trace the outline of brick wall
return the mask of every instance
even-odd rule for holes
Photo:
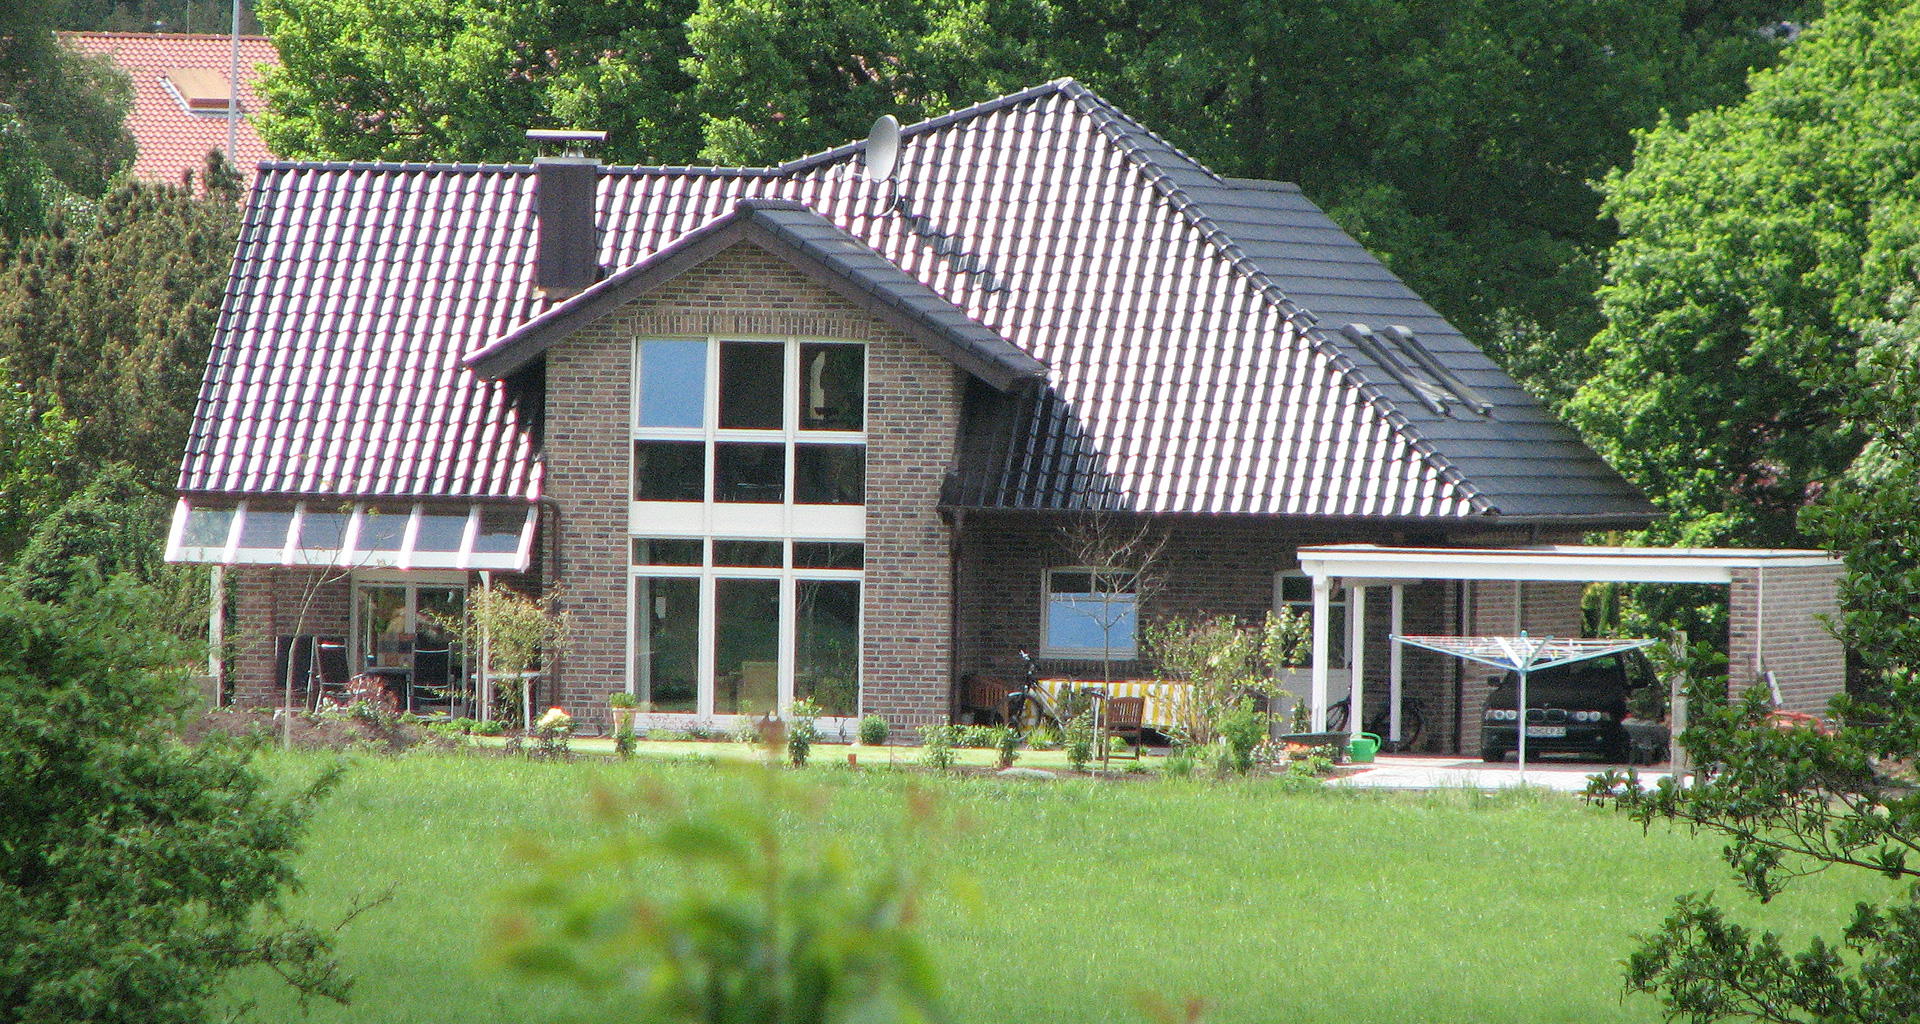
[[[1730,591],[1729,688],[1735,696],[1763,678],[1763,671],[1773,672],[1786,710],[1824,715],[1828,700],[1845,689],[1845,652],[1842,644],[1826,627],[1839,619],[1837,588],[1843,567],[1834,565],[1736,570]]]
[[[961,370],[863,313],[772,254],[744,242],[554,347],[547,355],[546,487],[563,512],[560,567],[575,625],[575,638],[561,671],[563,699],[587,706],[626,686],[629,514],[631,351],[636,336],[774,335],[858,339],[868,343],[866,583],[864,598],[863,707],[886,716],[900,733],[944,717],[949,698],[950,537],[937,509],[940,484],[952,464],[960,426]]]
[[[349,633],[351,585],[332,571],[283,569],[259,567],[233,567],[226,573],[231,611],[226,623],[226,635],[231,654],[227,667],[227,685],[231,687],[236,705],[273,707],[283,699],[282,682],[276,679],[276,637],[300,633],[343,636]]]

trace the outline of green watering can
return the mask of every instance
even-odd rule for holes
[[[1358,733],[1350,740],[1349,749],[1350,761],[1357,763],[1371,763],[1380,749],[1382,741],[1379,736],[1369,733]]]

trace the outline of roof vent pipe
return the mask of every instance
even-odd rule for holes
[[[600,165],[599,159],[586,155],[588,148],[605,142],[606,132],[535,129],[525,135],[544,149],[559,149],[558,155],[544,154],[535,159],[535,211],[536,217],[535,284],[549,301],[561,301],[576,294],[598,281],[601,275],[598,263],[599,234],[596,223],[595,197]]]

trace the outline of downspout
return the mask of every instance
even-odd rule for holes
[[[963,533],[965,526],[966,511],[964,507],[956,507],[953,514],[952,533],[949,545],[949,596],[948,609],[949,631],[949,723],[956,721],[958,716],[958,703],[963,695],[959,680],[959,666],[960,628],[958,614],[960,603],[960,571]]]

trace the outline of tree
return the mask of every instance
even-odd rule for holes
[[[284,917],[280,898],[297,884],[291,861],[316,802],[335,782],[332,772],[288,797],[273,796],[243,749],[216,739],[189,749],[166,734],[184,702],[178,643],[140,626],[139,593],[116,581],[98,590],[71,590],[58,605],[27,600],[14,588],[0,588],[0,755],[0,944],[0,1018],[9,1021],[204,1022],[223,979],[234,970],[271,968],[307,997],[345,1000],[347,986],[324,935]]]
[[[30,395],[13,383],[4,365],[0,363],[0,563],[9,559],[23,546],[44,516],[58,505],[68,488],[63,474],[73,459],[73,425],[57,408],[37,413]]]
[[[184,187],[126,182],[103,199],[88,221],[60,218],[46,234],[25,239],[0,266],[0,359],[6,360],[16,381],[36,398],[36,412],[59,407],[72,417],[80,481],[112,462],[128,463],[154,488],[170,487],[175,480],[237,236],[236,178],[217,160],[210,163],[207,179],[214,187],[199,196]]]
[[[1844,414],[1850,368],[1865,324],[1886,313],[1886,298],[1915,272],[1914,225],[1920,222],[1920,120],[1911,115],[1920,99],[1920,5],[1847,0],[1837,3],[1791,47],[1779,68],[1754,74],[1750,95],[1737,105],[1663,122],[1640,136],[1632,168],[1607,178],[1605,211],[1621,224],[1601,298],[1608,324],[1591,346],[1599,373],[1575,397],[1568,412],[1593,444],[1672,516],[1652,538],[1688,544],[1803,545],[1795,516],[1852,462],[1863,440]]]
[[[1842,630],[1851,647],[1875,672],[1899,674],[1920,669],[1920,303],[1908,289],[1895,301],[1905,309],[1900,319],[1877,321],[1867,326],[1851,384],[1835,386],[1855,396],[1837,411],[1869,440],[1846,474],[1801,513],[1801,526],[1844,559],[1846,570],[1841,582]]]
[[[105,192],[114,175],[133,161],[134,147],[122,124],[131,101],[131,83],[106,60],[83,56],[62,46],[52,32],[64,10],[60,0],[41,3],[16,3],[0,7],[0,231],[11,237],[36,229],[64,192],[94,198]]]
[[[595,127],[611,131],[604,155],[615,162],[689,161],[699,148],[699,119],[685,105],[693,82],[680,65],[688,56],[684,25],[695,0],[261,0],[259,14],[283,61],[258,85],[270,108],[257,121],[269,148],[288,157],[375,160],[524,161],[535,154],[522,133],[532,127]]]

